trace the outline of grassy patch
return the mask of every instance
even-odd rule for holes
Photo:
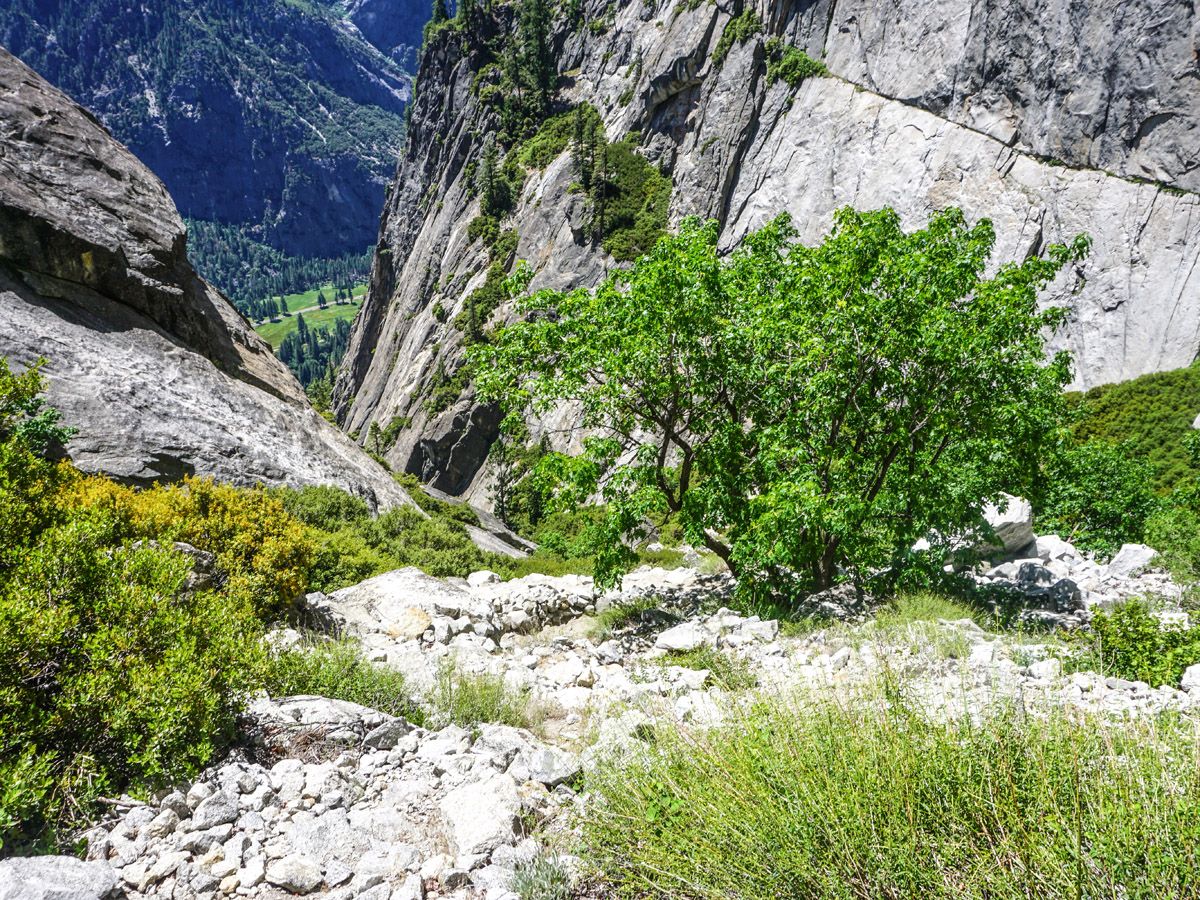
[[[729,20],[713,52],[713,60],[718,67],[722,64],[731,49],[736,45],[742,44],[761,32],[763,27],[761,21],[752,9],[746,9],[742,14]]]
[[[787,83],[790,87],[795,88],[809,78],[829,75],[829,71],[823,63],[808,56],[803,50],[784,43],[779,38],[772,38],[766,43],[768,81],[772,83],[781,80]]]
[[[728,691],[738,691],[751,689],[757,685],[757,679],[749,663],[743,658],[706,646],[690,651],[671,652],[655,661],[663,665],[676,666],[696,670],[708,670],[712,685]]]
[[[532,699],[528,690],[511,688],[500,675],[465,673],[451,666],[445,666],[440,670],[437,682],[429,700],[435,722],[468,727],[484,723],[500,724],[537,730],[545,719],[545,709]]]
[[[369,286],[361,283],[353,288],[354,302],[338,305],[333,302],[334,288],[332,284],[326,284],[322,288],[284,296],[285,301],[291,314],[276,321],[263,322],[255,327],[255,331],[272,345],[272,349],[278,349],[284,338],[298,329],[296,314],[302,311],[307,325],[311,328],[331,326],[339,320],[353,322]],[[317,300],[318,290],[324,292],[327,299],[327,308],[319,309]]]
[[[592,628],[592,637],[596,640],[606,640],[622,629],[635,625],[641,621],[646,613],[656,609],[660,603],[659,598],[649,595],[618,603],[614,603],[598,613]]]
[[[296,695],[314,695],[356,703],[392,715],[401,716],[418,725],[424,725],[424,713],[412,698],[402,673],[394,669],[370,663],[363,658],[357,641],[314,641],[300,648],[286,650],[272,657],[267,663],[264,686],[270,695],[277,697]]]
[[[849,708],[831,703],[799,709],[778,701],[762,704],[733,726],[698,734],[665,731],[643,756],[603,769],[588,781],[597,798],[581,823],[588,855],[602,874],[602,896],[771,900],[781,897],[900,898],[1155,897],[1190,896],[1200,875],[1200,776],[1195,733],[1183,725],[1136,723],[1119,730],[1056,715],[1047,721],[999,713],[983,725],[935,723],[902,706]]]

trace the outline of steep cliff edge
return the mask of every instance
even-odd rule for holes
[[[386,471],[313,411],[291,374],[221,295],[199,278],[187,258],[184,226],[163,185],[88,113],[0,48],[0,354],[15,365],[47,357],[50,401],[79,432],[67,448],[77,466],[139,484],[199,473],[237,484],[336,484],[382,508],[411,501]]]
[[[629,144],[672,179],[671,222],[692,214],[719,219],[727,247],[780,211],[791,212],[805,240],[815,241],[828,229],[834,208],[893,206],[915,227],[934,209],[955,205],[997,224],[997,259],[1020,258],[1046,244],[1085,231],[1095,240],[1091,257],[1055,283],[1047,302],[1070,307],[1070,321],[1052,344],[1073,351],[1079,388],[1190,364],[1200,346],[1200,22],[1190,2],[1032,2],[826,0],[813,3],[584,3],[575,22],[560,12],[550,32],[559,74],[555,110],[588,103],[599,112],[609,141]],[[492,253],[471,224],[481,212],[476,181],[488,142],[503,129],[494,75],[517,28],[514,7],[500,5],[433,39],[422,61],[406,150],[384,211],[369,297],[358,320],[337,390],[339,421],[363,442],[384,433],[388,460],[450,492],[486,499],[490,472],[484,461],[497,432],[497,411],[476,404],[461,364],[464,320],[487,285]],[[589,209],[566,149],[543,168],[527,164],[518,197],[498,226],[516,231],[516,252],[537,270],[534,287],[592,284],[615,262],[589,235]],[[829,74],[781,78],[780,58],[802,52],[825,63]],[[573,417],[565,410],[531,430],[564,441]],[[503,303],[490,320],[495,325],[511,313]]]

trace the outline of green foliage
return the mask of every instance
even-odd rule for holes
[[[424,725],[424,713],[411,697],[402,673],[393,668],[376,665],[365,660],[357,643],[349,640],[329,641],[309,641],[302,648],[286,650],[272,656],[266,661],[263,687],[272,696],[313,695],[352,702],[392,715],[401,716],[418,725]]]
[[[1091,624],[1099,640],[1101,660],[1107,672],[1122,678],[1145,681],[1153,687],[1164,685],[1178,686],[1183,673],[1189,666],[1200,663],[1200,627],[1164,626],[1143,601],[1131,600],[1106,613],[1096,613]]]
[[[334,531],[345,526],[363,523],[371,517],[366,501],[332,485],[304,486],[299,489],[285,488],[273,489],[270,493],[280,499],[284,508],[289,515],[311,527],[327,531]]]
[[[424,404],[425,411],[431,415],[436,415],[446,410],[458,400],[466,389],[470,379],[466,366],[460,365],[452,372],[448,372],[443,361],[439,359],[430,382],[429,395]]]
[[[181,484],[136,491],[97,476],[77,482],[68,500],[81,513],[108,522],[114,542],[145,540],[186,543],[215,555],[223,580],[223,592],[252,608],[258,615],[268,620],[285,612],[303,593],[315,553],[314,541],[304,527],[288,515],[277,493],[259,489],[248,490],[217,484],[210,479],[186,478]]]
[[[727,727],[684,733],[662,729],[646,752],[611,762],[587,782],[595,798],[579,821],[586,850],[601,879],[595,890],[601,896],[762,900],[791,897],[1023,900],[1030,897],[1177,897],[1189,894],[1200,875],[1200,784],[1194,725],[1140,721],[1115,729],[1105,723],[1053,713],[1048,719],[998,711],[982,721],[935,722],[900,702],[891,691],[888,703],[853,705],[831,701],[792,706],[777,700],[763,701]]]
[[[744,43],[762,32],[763,28],[761,21],[753,9],[747,8],[743,13],[729,20],[713,52],[713,60],[717,69],[721,66],[729,52],[735,45]]]
[[[487,215],[479,215],[472,219],[468,226],[468,240],[473,242],[478,239],[482,239],[483,243],[490,247],[496,240],[500,233],[499,221],[494,217]]]
[[[1160,504],[1152,489],[1153,471],[1149,464],[1134,456],[1131,446],[1112,444],[1102,440],[1093,440],[1086,443],[1062,448],[1053,454],[1044,468],[1042,486],[1037,504],[1036,533],[1057,534],[1083,550],[1111,556],[1123,543],[1142,541],[1147,520]]]
[[[494,311],[509,298],[507,277],[514,260],[519,237],[515,229],[505,229],[491,244],[490,260],[484,284],[472,291],[464,301],[464,308],[453,321],[454,327],[460,330],[469,344],[484,340],[486,327]]]
[[[604,249],[618,261],[627,262],[652,251],[656,243],[666,232],[672,189],[672,180],[638,153],[635,139],[631,138],[605,147],[605,164],[598,170],[597,187],[593,189],[593,205],[599,192],[603,195],[603,215],[599,231]]]
[[[575,114],[574,109],[545,119],[536,133],[516,149],[516,158],[522,165],[542,170],[567,149],[571,138]]]
[[[778,38],[771,38],[766,43],[768,81],[772,83],[782,80],[794,89],[809,78],[829,75],[829,71],[823,63],[808,56],[803,50],[784,43]]]
[[[1184,441],[1200,408],[1200,364],[1185,368],[1142,376],[1131,381],[1097,387],[1073,397],[1078,417],[1072,429],[1080,443],[1095,439],[1128,444],[1133,455],[1148,462],[1154,470],[1154,485],[1160,491],[1168,491],[1197,473],[1190,463]]]
[[[614,271],[596,290],[542,291],[521,303],[524,319],[502,330],[493,344],[470,351],[481,398],[502,400],[511,417],[575,401],[591,434],[578,458],[550,454],[539,464],[560,508],[571,508],[601,490],[607,506],[596,563],[599,582],[610,585],[633,558],[624,541],[644,537],[648,519],[673,513],[690,544],[707,547],[730,563],[744,591],[764,589],[790,594],[798,587],[829,585],[842,571],[857,576],[904,562],[914,541],[931,532],[948,534],[980,519],[982,501],[1024,487],[1043,443],[1057,424],[1069,367],[1063,355],[1045,365],[1043,333],[1063,320],[1061,310],[1038,311],[1038,292],[1068,261],[1085,253],[1085,238],[984,277],[995,239],[990,222],[968,227],[957,209],[934,215],[926,229],[906,235],[892,210],[867,213],[838,211],[833,232],[818,248],[803,247],[785,216],[750,235],[730,257],[717,254],[717,226],[692,220],[627,270]]]
[[[513,893],[521,900],[569,900],[574,896],[570,875],[559,860],[553,856],[539,855],[531,860],[518,864],[514,872],[510,886]]]
[[[620,631],[641,623],[646,614],[656,609],[661,601],[656,597],[647,595],[623,602],[613,603],[598,612],[592,631],[593,638],[597,641],[607,640]]]
[[[186,222],[188,230],[188,251],[199,272],[222,291],[247,318],[257,321],[269,319],[287,311],[278,301],[280,297],[295,298],[308,294],[325,285],[333,285],[344,293],[369,280],[372,261],[371,250],[328,258],[294,256],[266,244],[254,236],[256,229],[246,226],[228,225],[188,218]],[[303,306],[316,305],[315,298]]]
[[[743,691],[757,686],[758,681],[749,662],[745,659],[711,647],[705,646],[695,650],[670,652],[656,661],[663,665],[676,666],[696,670],[708,670],[712,685],[726,691]]]
[[[435,722],[468,727],[484,723],[492,723],[532,729],[538,728],[544,718],[543,712],[532,702],[528,689],[509,688],[502,675],[466,673],[446,664],[440,671],[433,693],[428,699]]]
[[[463,576],[480,569],[497,569],[504,559],[483,552],[474,545],[461,522],[449,517],[426,517],[410,507],[402,507],[387,512],[374,519],[319,536],[319,545],[309,576],[312,589],[329,592],[384,572],[407,566],[416,566],[428,574],[440,577]]]
[[[158,786],[193,774],[231,737],[237,708],[254,683],[257,625],[250,605],[213,591],[182,592],[190,563],[180,553],[145,546],[139,549],[115,548],[111,527],[82,518],[47,530],[0,587],[0,759],[14,762],[17,787],[8,787],[0,817],[8,827],[0,839],[6,846],[35,840],[46,830],[78,824],[75,817],[88,814],[93,799],[135,785]]]

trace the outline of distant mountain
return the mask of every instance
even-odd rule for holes
[[[216,0],[6,0],[0,7],[0,43],[90,110],[164,181],[184,217],[231,228],[224,246],[265,245],[292,257],[329,258],[362,253],[374,242],[386,186],[403,143],[405,110],[410,94],[410,77],[401,64],[412,62],[429,6],[424,0]],[[201,254],[199,267],[229,293],[245,298],[266,285],[246,283],[248,277],[268,278],[280,269],[261,262],[271,254],[247,253],[245,264],[224,264]]]

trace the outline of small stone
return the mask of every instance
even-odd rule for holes
[[[186,801],[190,809],[194,810],[199,806],[202,801],[206,799],[214,793],[214,789],[206,783],[202,782],[197,782],[191,785],[186,795]]]
[[[1200,664],[1196,664],[1188,667],[1183,674],[1180,685],[1182,690],[1191,693],[1200,693]]]
[[[377,727],[367,734],[363,741],[364,746],[374,749],[390,750],[396,746],[400,739],[413,730],[413,726],[403,718],[396,718]]]
[[[1061,673],[1061,664],[1059,660],[1055,658],[1051,658],[1032,663],[1029,667],[1029,672],[1031,677],[1042,680],[1048,680],[1058,677]]]
[[[485,585],[496,584],[501,583],[501,578],[497,573],[487,570],[482,570],[470,573],[467,577],[468,584],[472,587],[481,587]]]
[[[222,791],[212,794],[202,801],[195,809],[192,819],[192,826],[194,830],[206,830],[221,825],[231,823],[237,819],[239,811],[237,797]]]
[[[159,840],[173,833],[179,824],[180,818],[173,809],[163,809],[155,818],[142,829],[141,834],[149,840]]]
[[[698,625],[693,622],[686,622],[665,631],[659,635],[655,643],[657,649],[679,652],[689,652],[711,642],[712,637]]]
[[[269,883],[295,894],[307,894],[319,888],[323,881],[321,870],[313,863],[296,856],[288,856],[274,861],[265,868],[265,880]]]
[[[419,875],[410,875],[402,884],[393,890],[391,900],[424,900],[425,896],[424,883]]]

